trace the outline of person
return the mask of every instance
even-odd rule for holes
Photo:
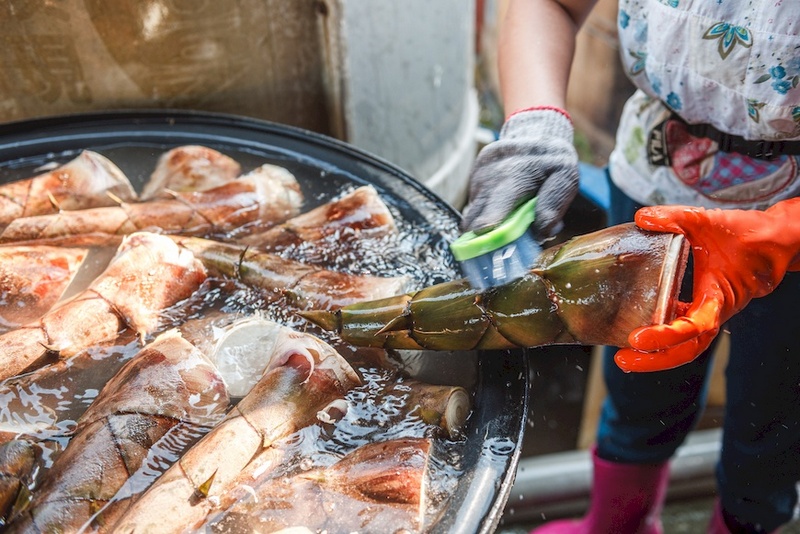
[[[784,211],[777,204],[799,196],[800,112],[800,5],[796,2],[694,2],[687,0],[619,0],[618,25],[621,62],[637,88],[623,110],[608,167],[611,191],[608,224],[630,221],[641,207],[638,224],[653,230],[681,230],[697,243],[687,280],[695,282],[693,301],[672,324],[632,332],[630,348],[606,347],[602,363],[608,394],[604,402],[593,455],[593,477],[590,508],[582,519],[549,522],[536,533],[661,533],[660,515],[669,475],[669,459],[696,424],[704,404],[711,357],[721,328],[730,332],[729,362],[726,371],[726,408],[720,457],[716,471],[718,495],[708,532],[769,532],[792,520],[798,502],[797,483],[800,478],[800,340],[795,306],[800,298],[800,274],[794,272],[794,250],[779,243],[786,237],[796,238],[796,209]],[[502,99],[508,115],[497,140],[483,148],[474,162],[463,228],[476,231],[498,224],[519,202],[538,196],[534,232],[542,240],[555,234],[578,189],[578,174],[571,119],[565,107],[575,36],[593,6],[594,0],[511,0],[500,31],[499,66]],[[735,238],[724,231],[729,216],[742,218]]]

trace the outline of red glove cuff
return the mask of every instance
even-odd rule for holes
[[[535,106],[516,110],[506,116],[505,120],[506,122],[512,117],[517,114],[524,112],[531,111],[546,111],[544,110],[554,111],[561,114],[568,119],[574,127],[574,124],[570,115],[567,111],[561,108],[554,106]]]

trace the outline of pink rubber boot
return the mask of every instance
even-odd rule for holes
[[[579,520],[562,520],[549,523],[534,530],[533,534],[662,534],[660,515],[665,498],[669,475],[668,463],[652,465],[624,464],[607,461],[599,458],[593,449],[593,464],[594,468],[590,507],[585,517]]]
[[[713,513],[711,517],[707,531],[708,534],[731,534],[725,522],[722,512],[720,500],[718,498],[715,502]]]

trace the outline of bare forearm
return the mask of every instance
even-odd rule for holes
[[[510,0],[508,10],[501,26],[498,55],[500,82],[505,113],[534,106],[548,106],[565,107],[568,80],[575,47],[575,36],[596,0]]]

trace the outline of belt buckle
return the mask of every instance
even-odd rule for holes
[[[771,160],[781,153],[782,145],[783,143],[779,141],[775,142],[762,140],[757,143],[755,158]]]

